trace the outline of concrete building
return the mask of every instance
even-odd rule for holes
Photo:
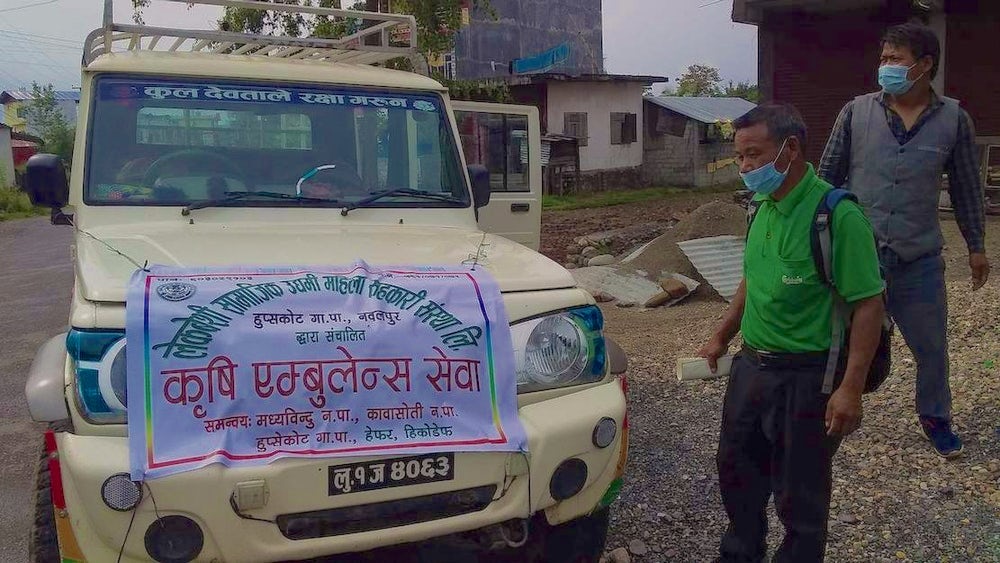
[[[511,91],[516,103],[533,105],[539,108],[542,133],[568,136],[578,139],[580,184],[576,190],[603,190],[636,187],[642,184],[641,169],[643,162],[643,138],[638,129],[643,111],[643,90],[651,84],[666,81],[666,77],[597,74],[569,75],[548,73],[510,77]]]
[[[734,146],[731,133],[722,125],[743,115],[755,107],[754,103],[740,98],[724,97],[675,97],[645,96],[643,136],[644,140],[643,183],[658,186],[705,187],[739,181],[739,171],[734,158]]]
[[[440,63],[448,75],[462,79],[475,79],[509,76],[512,62],[519,61],[516,65],[529,72],[548,72],[570,74],[599,74],[604,72],[602,9],[601,0],[491,0],[496,19],[481,11],[471,9],[467,26],[458,35],[454,54],[445,57]]]

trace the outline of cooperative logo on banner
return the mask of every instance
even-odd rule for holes
[[[156,290],[158,296],[166,301],[177,302],[189,299],[196,293],[196,286],[189,283],[173,282],[175,283],[168,283],[158,286]]]

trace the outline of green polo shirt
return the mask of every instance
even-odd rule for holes
[[[768,196],[756,196],[755,200],[761,202],[747,238],[744,265],[746,300],[741,326],[744,342],[755,349],[776,352],[806,352],[828,350],[831,343],[831,319],[833,301],[829,286],[822,282],[813,260],[810,236],[816,209],[831,186],[817,176],[811,164],[801,182],[780,202]],[[832,216],[833,275],[837,290],[846,302],[851,303],[880,294],[884,288],[872,228],[861,208],[852,201],[844,200],[835,209]]]

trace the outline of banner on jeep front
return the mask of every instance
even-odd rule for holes
[[[128,292],[126,338],[129,345],[127,387],[130,460],[132,479],[155,478],[218,463],[230,466],[263,464],[286,457],[328,457],[468,451],[525,451],[528,443],[517,415],[515,365],[508,321],[497,283],[482,268],[440,267],[375,268],[359,263],[345,268],[231,268],[226,270],[155,267],[135,273]]]

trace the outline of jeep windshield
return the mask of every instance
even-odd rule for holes
[[[450,125],[439,95],[361,89],[217,81],[129,79],[103,77],[97,80],[87,162],[85,201],[88,205],[227,207],[348,207],[364,201],[366,207],[469,207],[469,193]]]

